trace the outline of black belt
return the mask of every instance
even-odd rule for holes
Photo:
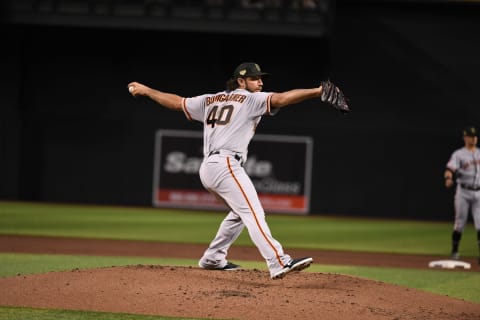
[[[479,187],[475,187],[464,184],[460,184],[460,186],[464,189],[475,191],[476,191],[480,190],[480,185]]]
[[[242,157],[238,154],[234,154],[234,157],[239,163],[240,161],[240,165],[243,166]],[[216,154],[220,154],[220,151],[211,151],[208,156],[214,155]]]

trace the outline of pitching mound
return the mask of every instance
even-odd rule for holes
[[[480,318],[480,305],[458,299],[351,276],[309,272],[305,271],[290,274],[282,280],[270,280],[268,273],[262,270],[208,271],[197,268],[136,265],[127,267],[115,267],[47,273],[36,275],[22,275],[0,279],[0,305],[131,313],[154,315],[230,319],[322,319],[337,320],[354,319],[358,320],[397,319],[449,320],[453,319],[476,320]]]

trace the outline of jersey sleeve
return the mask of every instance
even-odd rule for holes
[[[254,92],[248,97],[252,111],[252,115],[255,116],[272,115],[278,112],[278,109],[271,109],[271,96],[274,94],[271,92]]]
[[[451,156],[449,160],[446,165],[446,169],[450,170],[453,172],[455,172],[458,168],[459,164],[458,166],[459,161],[458,158],[459,152],[457,151],[455,151]]]
[[[182,108],[187,119],[191,121],[194,120],[198,121],[203,122],[205,109],[205,97],[208,95],[201,95],[199,96],[193,97],[183,98],[182,103]]]

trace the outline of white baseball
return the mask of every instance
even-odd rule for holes
[[[134,91],[134,86],[129,86],[129,88],[128,89],[130,93]]]

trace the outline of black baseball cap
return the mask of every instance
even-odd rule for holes
[[[465,136],[476,137],[478,134],[476,128],[472,126],[469,126],[463,129],[463,136]]]
[[[262,72],[260,66],[257,64],[253,62],[245,62],[236,67],[236,68],[233,74],[233,78],[235,79],[240,77],[244,78],[245,77],[252,77],[263,76],[268,75],[268,73]]]

